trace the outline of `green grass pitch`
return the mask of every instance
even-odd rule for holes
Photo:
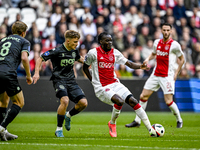
[[[129,150],[131,149],[142,150],[200,150],[200,113],[181,113],[182,117],[184,121],[183,128],[179,129],[176,128],[176,121],[174,116],[169,112],[147,112],[148,115],[151,122],[151,124],[158,123],[163,125],[166,131],[163,137],[154,138],[150,137],[147,130],[143,124],[138,128],[125,128],[124,124],[129,123],[133,120],[135,116],[135,112],[122,112],[117,120],[117,137],[115,138],[110,137],[107,124],[111,117],[111,112],[83,112],[76,116],[72,117],[71,130],[67,132],[64,128],[64,138],[56,138],[54,134],[56,127],[56,112],[41,112],[33,113],[21,112],[15,119],[8,127],[8,131],[19,136],[16,140],[5,142],[0,140],[0,150],[108,150]]]

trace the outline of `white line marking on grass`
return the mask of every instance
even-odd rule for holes
[[[178,150],[198,150],[200,149],[192,148],[186,148],[170,147],[150,147],[134,146],[129,146],[113,145],[97,145],[81,144],[60,144],[44,143],[15,143],[5,142],[1,142],[0,145],[19,145],[24,146],[22,145],[28,146],[26,145],[35,146],[60,146],[67,147],[65,146],[76,147],[96,147],[109,148],[107,147],[112,148],[110,147],[115,148],[122,148],[137,149],[156,149],[160,150],[161,149],[165,149],[170,150],[168,149],[175,150],[173,149]]]
[[[27,137],[23,139],[35,139],[33,140],[37,139],[40,140],[38,139],[42,140],[41,139],[47,140],[51,139],[56,140],[82,140],[87,141],[91,140],[89,141],[95,140],[100,141],[98,140],[107,141],[108,139],[109,138],[66,138],[68,137],[64,138],[33,138]],[[200,142],[200,140],[167,140],[163,138],[153,138],[157,140],[155,141],[162,141],[167,142],[165,141],[174,142]],[[114,138],[110,139],[110,137],[109,140],[117,141],[121,140],[122,141],[148,141],[152,138],[146,139],[118,139]]]

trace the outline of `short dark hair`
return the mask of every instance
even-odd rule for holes
[[[101,40],[103,36],[109,35],[111,35],[106,32],[103,32],[99,34],[98,37],[98,42],[100,45],[100,40]]]
[[[170,26],[171,30],[172,29],[172,25],[168,23],[163,23],[161,24],[161,28],[164,26]]]
[[[24,22],[20,21],[16,21],[12,26],[12,34],[16,34],[20,35],[23,33],[21,32],[26,32],[26,31],[28,27]]]
[[[73,30],[67,30],[65,33],[65,38],[76,38],[80,39],[80,35],[79,32],[77,32]]]

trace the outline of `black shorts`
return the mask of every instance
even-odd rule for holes
[[[81,88],[78,85],[75,81],[75,80],[68,82],[64,80],[61,80],[57,81],[59,80],[55,81],[54,79],[53,84],[54,88],[56,92],[56,97],[60,98],[59,99],[64,96],[68,96],[70,100],[74,102],[74,103],[78,103],[79,100],[85,97],[85,95]]]
[[[5,92],[6,92],[9,97],[13,96],[17,94],[22,90],[21,87],[18,82],[17,77],[16,75],[9,74],[3,73],[5,72],[0,72],[0,94],[1,94]]]

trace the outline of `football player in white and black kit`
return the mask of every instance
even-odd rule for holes
[[[155,136],[155,130],[151,126],[150,122],[146,113],[138,102],[133,96],[131,92],[122,84],[120,82],[115,73],[114,66],[116,63],[126,65],[133,69],[147,69],[146,64],[140,64],[134,63],[125,58],[122,53],[118,50],[112,48],[112,37],[108,33],[104,32],[98,36],[98,41],[100,45],[99,47],[89,50],[84,63],[83,69],[90,81],[92,82],[96,96],[103,102],[113,106],[113,109],[111,119],[108,123],[110,137],[117,137],[116,126],[116,120],[119,115],[123,105],[125,102],[129,105],[134,109],[136,113],[141,119],[145,125],[149,132],[150,136]],[[89,69],[90,64],[91,65],[92,75],[90,74]]]
[[[154,49],[152,53],[148,56],[144,62],[146,65],[151,60],[155,58],[156,58],[156,65],[151,75],[145,84],[142,92],[140,96],[140,102],[139,102],[144,109],[146,109],[148,99],[152,94],[153,92],[158,90],[161,86],[162,91],[163,90],[165,102],[171,111],[172,111],[176,118],[177,123],[176,127],[178,128],[182,128],[183,124],[183,120],[182,119],[178,108],[176,104],[173,100],[173,96],[175,89],[175,82],[180,71],[185,61],[183,52],[179,43],[171,38],[172,27],[171,24],[165,23],[161,25],[161,30],[163,35],[163,39],[156,39],[154,42],[153,47]],[[139,127],[141,123],[141,119],[136,115],[135,119],[132,123],[124,125],[127,127]],[[178,68],[176,64],[178,58]]]

